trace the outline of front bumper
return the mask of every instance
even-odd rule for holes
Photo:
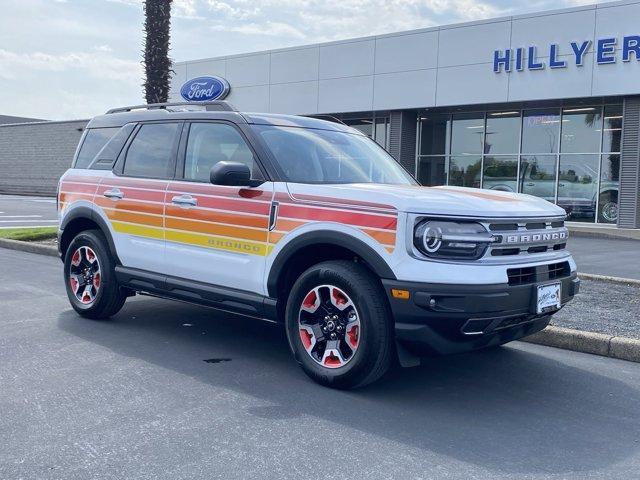
[[[502,344],[531,334],[543,329],[549,322],[552,314],[536,314],[537,286],[546,283],[561,282],[561,302],[563,306],[579,291],[580,282],[575,272],[568,276],[550,281],[541,281],[523,285],[494,284],[488,285],[465,285],[420,283],[392,280],[382,280],[395,321],[396,339],[412,352],[420,355],[449,354]],[[392,288],[409,291],[409,299],[396,299],[391,292]]]

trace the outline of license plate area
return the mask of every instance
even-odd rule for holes
[[[543,314],[557,311],[561,306],[561,283],[559,282],[536,286],[537,291],[536,312],[538,314]]]

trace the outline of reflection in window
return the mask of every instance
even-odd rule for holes
[[[601,165],[600,188],[598,215],[598,222],[607,223],[616,223],[618,218],[618,198],[619,184],[620,158],[620,154],[606,154],[602,156]]]
[[[480,114],[457,114],[453,116],[451,142],[451,154],[458,154],[463,153],[470,154],[481,154],[483,150],[484,124],[484,115]]]
[[[563,110],[562,122],[561,153],[587,153],[598,152],[600,147],[600,138],[602,126],[602,118],[601,107],[577,107]]]
[[[556,163],[557,157],[554,155],[535,155],[533,156],[522,156],[520,168],[520,192],[539,197],[551,202],[555,202],[556,174]]]
[[[605,107],[604,114],[604,122],[602,148],[602,152],[621,152],[622,118],[623,112],[622,105],[610,105]]]
[[[562,155],[560,159],[557,204],[565,209],[570,220],[577,221],[593,222],[595,216],[599,155]]]
[[[364,119],[357,119],[343,120],[344,123],[352,128],[353,128],[368,136],[369,138],[373,138],[373,118],[368,118]]]
[[[558,150],[558,143],[560,131],[560,118],[558,110],[532,110],[524,112],[523,118],[522,141],[522,153],[556,153]]]
[[[173,177],[173,147],[180,124],[174,123],[159,123],[155,124],[146,124],[142,126],[129,146],[124,165],[124,174],[130,176],[165,179]]]
[[[430,156],[428,157],[420,157],[418,160],[418,168],[417,177],[421,185],[428,186],[446,185],[446,156]]]
[[[517,171],[518,165],[517,156],[501,156],[491,157],[485,156],[483,164],[483,188],[501,191],[517,192]]]
[[[449,185],[480,188],[481,156],[471,155],[463,155],[461,156],[451,156],[449,170]]]
[[[487,114],[486,136],[484,154],[516,154],[519,152],[520,126],[521,120],[519,111],[508,111],[506,112],[492,112]]]
[[[447,145],[450,133],[451,123],[449,115],[436,115],[427,117],[421,119],[420,146],[420,155],[442,155],[447,153]]]

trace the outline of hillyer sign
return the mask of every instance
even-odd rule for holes
[[[599,39],[595,42],[588,40],[580,42],[572,42],[562,49],[556,44],[551,44],[545,52],[540,52],[536,46],[521,47],[513,49],[495,50],[493,57],[493,71],[497,73],[504,72],[531,70],[541,70],[547,67],[554,69],[565,68],[572,64],[576,66],[582,66],[586,55],[592,45],[596,55],[596,61],[598,65],[616,63],[619,57],[625,62],[630,62],[633,58],[640,62],[640,35],[632,35],[623,37],[621,42],[616,38],[612,37]]]
[[[221,100],[226,97],[230,89],[229,83],[224,78],[216,76],[201,76],[189,80],[183,84],[180,90],[180,94],[185,100],[194,102],[203,101]]]

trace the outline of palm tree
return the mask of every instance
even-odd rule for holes
[[[145,67],[145,81],[143,85],[145,92],[145,96],[147,104],[167,102],[168,98],[172,68],[172,62],[168,55],[170,39],[171,6],[172,0],[145,0],[144,5],[145,20],[144,27],[146,35],[143,63]]]

